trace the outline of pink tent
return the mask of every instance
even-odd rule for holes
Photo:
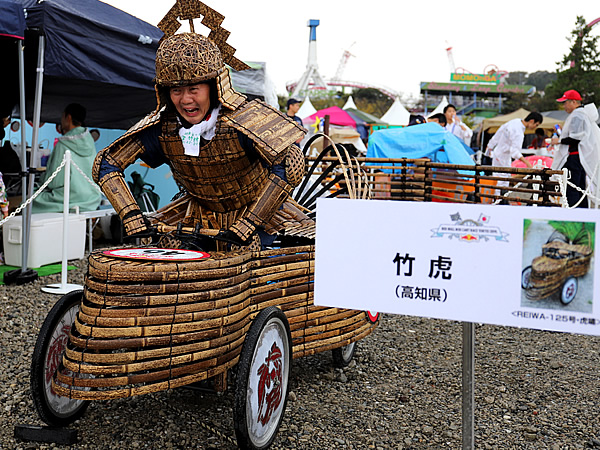
[[[532,155],[524,158],[529,161],[532,166],[536,166],[539,161],[544,168],[551,168],[553,160],[553,157],[543,156]],[[523,162],[519,160],[514,160],[510,166],[520,168],[524,168],[527,166]]]
[[[317,117],[320,119],[324,119],[326,115],[330,115],[330,124],[334,125],[343,126],[350,126],[356,129],[356,121],[344,110],[337,106],[333,106],[328,108],[320,110],[304,119],[303,117],[303,121],[305,124],[314,123]]]

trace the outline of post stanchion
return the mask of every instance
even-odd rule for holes
[[[69,208],[70,186],[71,152],[68,149],[65,153],[64,182],[63,217],[63,233],[61,271],[61,284],[50,284],[40,289],[44,292],[63,295],[73,291],[83,289],[81,285],[67,283],[67,265],[68,243]]]

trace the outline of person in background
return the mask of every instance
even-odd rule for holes
[[[541,128],[537,128],[535,131],[535,136],[530,145],[529,148],[538,149],[547,147],[547,143],[545,142],[546,136],[544,130]]]
[[[539,113],[535,112],[531,112],[523,119],[516,118],[502,125],[490,140],[486,149],[486,156],[492,157],[492,166],[501,167],[511,167],[513,160],[519,160],[525,164],[527,168],[533,168],[528,160],[524,158],[521,152],[523,145],[525,130],[534,130],[543,122],[543,116]],[[501,187],[505,187],[509,185],[509,181],[497,181],[497,186]],[[511,175],[504,173],[494,173],[494,176],[507,177]]]
[[[443,112],[446,117],[447,124],[446,125],[446,130],[452,133],[464,142],[468,146],[470,146],[471,138],[473,136],[473,132],[467,125],[463,123],[457,115],[455,105],[449,104],[444,108]]]
[[[293,120],[297,123],[302,127],[304,127],[302,119],[295,114],[297,114],[299,110],[301,105],[301,101],[298,100],[293,98],[289,98],[287,102],[287,116]]]
[[[445,128],[447,124],[447,120],[445,115],[441,113],[436,113],[428,118],[427,121],[437,123],[444,128]]]
[[[566,195],[569,206],[585,207],[589,206],[587,197],[582,198],[583,194],[576,189],[572,184],[585,192],[587,184],[586,176],[590,178],[590,183],[595,186],[600,156],[600,131],[595,122],[598,118],[598,111],[594,104],[583,106],[581,95],[575,90],[568,90],[557,101],[564,104],[564,109],[569,115],[563,127],[561,137],[553,137],[551,143],[556,146],[552,169],[557,170],[565,168],[569,170],[570,178],[567,187]]]
[[[10,123],[10,116],[7,116],[2,118],[2,125],[0,129],[0,146],[2,146],[2,142],[5,136],[5,132],[4,128],[6,128]]]
[[[521,152],[523,144],[525,130],[534,130],[543,122],[543,116],[536,112],[531,112],[523,119],[516,118],[507,122],[500,127],[489,142],[486,151],[486,156],[492,157],[492,165],[499,167],[510,167],[513,160],[519,160],[524,163],[527,167],[532,168],[531,164],[524,158]]]
[[[299,126],[304,128],[303,122],[301,118],[296,115],[300,109],[301,103],[298,99],[290,98],[287,102],[287,113],[286,111],[287,116],[296,122]],[[298,146],[303,139],[299,139],[296,143]]]
[[[411,114],[409,117],[409,121],[407,126],[411,126],[425,123],[427,122],[424,116],[420,115]]]
[[[2,217],[3,219],[7,217],[8,213],[9,203],[7,199],[6,191],[3,179],[2,173],[0,171],[0,208],[2,213]]]
[[[90,129],[90,134],[95,142],[97,142],[100,137],[100,131],[97,129],[92,129],[91,131]]]
[[[88,130],[84,125],[86,110],[81,104],[73,103],[66,107],[61,117],[61,129],[63,136],[59,138],[48,160],[46,171],[40,179],[40,184],[44,183],[56,170],[60,165],[67,150],[71,151],[72,160],[91,180],[92,174],[92,167],[96,154],[94,141]],[[92,184],[77,170],[72,167],[71,171],[69,204],[71,208],[77,206],[82,211],[91,211],[97,209],[100,204],[101,196],[96,187]],[[63,212],[64,188],[64,171],[60,172],[50,183],[47,187],[34,201],[32,207],[32,213],[55,212]]]

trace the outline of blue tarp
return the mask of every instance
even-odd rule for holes
[[[19,39],[24,39],[25,19],[23,9],[21,4],[12,0],[0,0],[0,36]]]
[[[367,154],[367,158],[406,158],[413,159],[426,157],[435,162],[462,165],[475,165],[473,160],[465,146],[458,138],[435,123],[427,123],[401,128],[395,128],[383,129],[373,132],[370,137]]]
[[[33,111],[38,40],[39,33],[45,36],[45,55],[42,110],[42,122],[58,123],[63,109],[68,103],[79,102],[88,109],[87,125],[94,127],[126,129],[156,107],[153,78],[155,73],[154,63],[155,55],[162,33],[159,29],[116,8],[97,0],[46,0],[42,2],[35,0],[18,0],[26,12],[25,50],[27,114],[30,120]],[[2,47],[0,55],[4,64],[0,76],[0,84],[9,92],[17,94],[0,98],[1,111],[18,103],[18,89],[14,72],[19,70],[11,50]]]

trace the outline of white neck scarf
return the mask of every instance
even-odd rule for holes
[[[179,130],[179,134],[182,140],[185,155],[194,156],[199,156],[201,137],[208,141],[215,137],[216,125],[221,106],[220,104],[212,110],[209,117],[205,120],[187,129],[182,127]]]

